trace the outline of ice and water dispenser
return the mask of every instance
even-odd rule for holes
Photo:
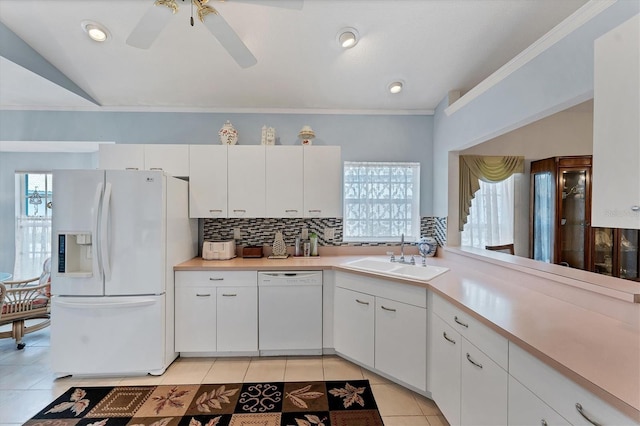
[[[57,273],[62,274],[81,276],[91,276],[93,273],[93,258],[92,233],[62,233],[57,235],[58,241],[58,258]]]

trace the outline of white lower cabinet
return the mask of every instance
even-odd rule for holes
[[[508,373],[486,355],[463,337],[461,343],[461,356],[462,360],[461,373],[461,414],[460,419],[462,425],[486,426],[507,425],[508,383]]]
[[[336,276],[336,283],[334,303],[334,343],[336,352],[420,390],[426,391],[426,340],[427,332],[426,289],[419,287],[339,272]]]
[[[257,287],[217,287],[217,303],[216,307],[217,317],[216,321],[217,327],[217,352],[237,352],[256,351],[258,347],[258,300]]]
[[[374,362],[375,368],[388,374],[419,389],[426,390],[426,340],[427,336],[426,329],[427,318],[426,309],[376,296],[375,327],[375,358]]]
[[[211,352],[224,353],[258,352],[258,326],[257,271],[230,271],[226,272],[208,271],[176,271],[175,276],[176,293],[175,302],[175,351],[183,353]]]
[[[430,390],[433,398],[451,425],[506,425],[508,413],[508,341],[466,313],[435,293],[431,293],[432,311],[430,318],[430,356],[428,373]]]
[[[335,349],[346,356],[365,365],[373,367],[374,363],[374,322],[375,300],[373,296],[357,292],[336,286],[334,298],[334,341]]]
[[[508,408],[508,424],[515,426],[541,426],[570,425],[567,421],[517,380],[510,376],[509,379],[509,392],[508,397],[509,401]]]
[[[216,351],[217,326],[216,321],[216,289],[209,287],[178,287],[175,293],[175,351],[180,352],[212,352]]]
[[[522,384],[569,423],[575,425],[639,425],[639,422],[628,417],[598,397],[564,376],[515,344],[510,342],[509,353],[509,372],[512,377]]]
[[[440,410],[451,425],[460,425],[461,365],[461,336],[439,317],[433,313],[429,319],[429,356],[428,361],[429,369],[428,373],[429,389]]]

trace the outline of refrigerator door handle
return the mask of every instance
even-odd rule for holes
[[[101,258],[101,252],[97,237],[98,233],[99,224],[100,202],[102,195],[103,187],[103,183],[99,183],[97,187],[95,192],[93,205],[92,212],[92,244],[94,249],[94,253],[93,257],[94,261],[93,268],[99,275],[102,279],[103,270]]]
[[[61,306],[67,308],[83,309],[92,308],[125,308],[145,306],[152,305],[158,302],[154,300],[131,301],[110,303],[109,302],[95,303],[88,303],[66,302],[58,300],[56,303],[57,306]]]
[[[111,272],[109,254],[109,242],[108,225],[110,201],[112,188],[111,183],[106,183],[105,187],[103,203],[102,204],[101,218],[100,241],[101,251],[100,255],[102,263],[102,267],[104,272],[105,280],[110,280],[111,276]]]

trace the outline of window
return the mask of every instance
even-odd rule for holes
[[[25,279],[40,275],[44,261],[51,256],[51,215],[52,175],[48,173],[16,173],[16,253],[14,271],[14,278],[19,279]]]
[[[417,240],[420,234],[419,197],[420,163],[348,162],[344,162],[344,226],[343,237],[344,241],[372,242],[377,241],[397,241],[403,233],[408,240]]]
[[[483,248],[487,245],[499,245],[513,243],[514,239],[514,174],[505,180],[499,182],[491,183],[480,181],[480,189],[476,192],[471,204],[470,212],[461,235],[461,245]]]

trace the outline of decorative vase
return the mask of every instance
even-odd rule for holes
[[[238,140],[238,132],[231,123],[231,122],[227,120],[218,133],[220,138],[220,142],[224,145],[224,144],[231,145],[235,145]]]
[[[287,255],[285,242],[284,241],[282,232],[278,231],[275,233],[275,237],[272,249],[272,252],[273,256],[285,256]]]
[[[431,257],[435,256],[437,248],[437,241],[432,237],[423,237],[419,239],[418,245],[419,251],[421,255],[427,257]]]
[[[261,144],[264,145],[275,145],[276,137],[276,132],[274,127],[267,127],[266,125],[262,127],[261,138]]]

